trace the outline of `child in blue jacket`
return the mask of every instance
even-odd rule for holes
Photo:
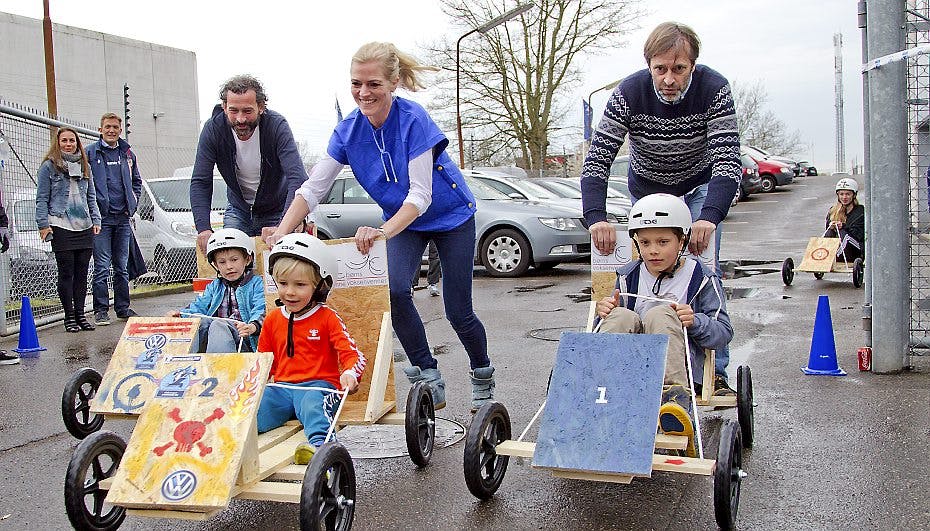
[[[638,200],[630,211],[628,228],[641,258],[620,268],[614,294],[599,301],[596,306],[601,332],[663,334],[669,336],[663,392],[659,418],[659,430],[670,435],[683,435],[689,437],[688,456],[695,457],[691,393],[688,380],[685,343],[686,333],[696,382],[700,382],[705,349],[721,349],[730,342],[733,332],[725,306],[725,296],[718,277],[695,258],[684,256],[692,223],[689,208],[680,198],[667,194],[653,194]]]
[[[255,254],[254,240],[238,229],[227,229],[217,230],[209,240],[207,246],[207,259],[218,274],[217,278],[207,286],[203,293],[185,308],[167,313],[168,317],[201,317],[202,321],[198,333],[198,343],[202,352],[226,353],[239,351],[240,338],[249,338],[242,346],[244,351],[255,351],[266,309],[265,305],[264,284],[262,277],[253,273]]]

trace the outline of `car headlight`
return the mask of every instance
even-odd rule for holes
[[[580,228],[578,222],[571,218],[557,217],[555,218],[538,218],[541,223],[546,226],[554,229],[563,231],[572,230],[576,230]]]
[[[172,230],[179,235],[188,238],[193,238],[197,236],[197,232],[195,227],[189,223],[178,221],[172,221],[171,226]]]
[[[791,168],[787,167],[782,167],[782,173],[789,174],[793,174],[794,172]]]

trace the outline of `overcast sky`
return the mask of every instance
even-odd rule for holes
[[[312,151],[323,152],[335,122],[334,99],[339,98],[344,114],[355,107],[349,91],[348,72],[351,55],[361,44],[374,40],[391,41],[416,55],[419,46],[449,31],[447,22],[436,1],[420,0],[334,2],[166,0],[155,2],[134,2],[51,0],[51,14],[54,22],[194,51],[197,56],[201,118],[206,118],[217,101],[218,86],[233,73],[251,72],[262,80],[269,95],[269,106],[287,116],[298,140],[308,142]],[[576,89],[578,135],[580,141],[581,101],[594,89],[644,67],[642,45],[648,32],[659,22],[673,19],[693,26],[703,43],[699,60],[740,84],[762,81],[768,92],[770,108],[792,129],[798,129],[808,149],[801,154],[825,170],[834,166],[834,86],[833,33],[843,33],[847,163],[862,160],[861,44],[854,0],[667,0],[660,2],[643,2],[648,14],[629,37],[627,46],[609,54],[584,59],[585,81]],[[42,19],[42,0],[0,0],[0,11]],[[608,95],[605,90],[592,97],[597,122]]]

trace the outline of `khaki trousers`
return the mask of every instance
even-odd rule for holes
[[[635,312],[624,307],[617,307],[613,309],[600,326],[599,332],[620,333],[632,333],[663,334],[668,336],[669,340],[665,372],[664,385],[681,385],[687,388],[689,384],[686,370],[684,336],[682,324],[675,311],[670,305],[660,305],[649,310],[643,319]]]

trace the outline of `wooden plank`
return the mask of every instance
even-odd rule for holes
[[[650,474],[669,336],[650,334],[611,334],[564,332],[560,340],[545,410],[540,421],[537,444],[533,457],[533,466],[565,470],[581,470],[607,474],[646,475]]]
[[[293,463],[294,451],[299,444],[307,441],[306,437],[301,430],[287,439],[272,447],[262,452],[259,456],[259,462],[260,464],[259,477],[261,481],[278,470],[285,466]],[[239,489],[236,492],[243,490]]]
[[[503,441],[495,447],[495,452],[500,455],[504,455],[516,457],[532,458],[534,453],[536,444],[532,442],[509,440]]]
[[[393,363],[393,333],[390,312],[383,312],[382,317],[377,349],[375,357],[371,365],[371,383],[364,418],[365,422],[375,423],[385,412],[381,406],[386,395],[388,381]]]
[[[234,484],[239,474],[246,445],[257,443],[248,433],[255,430],[256,413],[272,361],[271,353],[233,353],[190,356],[165,378],[139,418],[108,494],[107,501],[113,504],[136,509],[167,509],[179,511],[207,512],[225,508],[228,504]],[[253,466],[248,473],[254,477],[256,473]]]
[[[654,471],[662,471],[706,475],[708,476],[713,474],[715,464],[715,460],[663,455],[653,455],[653,463],[652,467]]]
[[[705,385],[702,386],[702,392],[699,401],[708,401],[712,398],[714,390],[714,380],[713,376],[709,377],[707,375],[715,375],[715,351],[711,349],[704,349],[705,359],[703,370],[703,380]]]
[[[127,514],[131,516],[135,516],[151,518],[167,518],[183,520],[200,521],[205,521],[213,517],[221,511],[200,512],[180,511],[173,510],[143,509],[128,509]]]
[[[355,401],[351,401],[346,404],[339,419],[339,426],[352,425],[370,425],[376,422],[386,414],[396,409],[396,404],[392,401],[384,401],[381,402],[381,406],[373,408],[375,421],[370,421],[366,420],[364,411],[368,408],[368,404]]]
[[[237,483],[242,484],[248,484],[257,480],[259,471],[259,450],[257,444],[257,421],[253,420],[247,434],[247,438],[243,445],[243,450],[239,474],[237,479]]]
[[[290,483],[262,481],[254,484],[248,488],[238,493],[236,497],[240,499],[292,503],[299,503],[301,497],[302,483]]]
[[[377,424],[394,425],[402,425],[402,426],[406,424],[406,412],[393,412],[383,415],[377,422]]]
[[[815,238],[810,239],[801,263],[795,270],[809,272],[830,272],[833,267],[840,240],[836,238]]]
[[[620,474],[616,475],[581,471],[551,470],[552,476],[563,478],[570,479],[627,484],[631,483],[633,476]]]
[[[737,407],[737,397],[733,395],[730,396],[714,396],[707,400],[699,399],[696,404],[700,406],[719,408],[730,407]]]
[[[688,438],[684,436],[677,436],[662,434],[656,434],[655,448],[681,450],[685,450],[688,442]]]
[[[178,366],[170,360],[190,355],[201,319],[158,317],[133,317],[128,319],[111,357],[95,397],[91,403],[91,412],[108,415],[115,414],[137,416],[142,412],[147,401],[155,392],[163,378]]]
[[[266,478],[269,481],[302,481],[305,475],[307,465],[301,465],[291,464],[283,467]]]
[[[298,421],[290,421],[284,425],[264,433],[257,435],[257,446],[260,453],[271,447],[290,437],[295,433],[302,429]]]
[[[596,310],[596,301],[592,300],[589,306],[589,310],[586,322],[585,328],[585,332],[593,332],[594,326],[594,322],[597,315]]]

